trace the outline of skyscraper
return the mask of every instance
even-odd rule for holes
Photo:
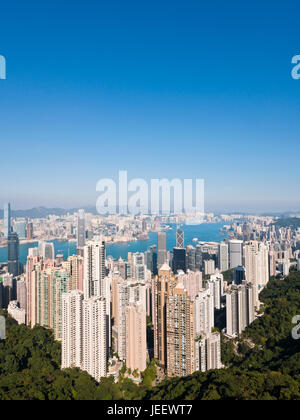
[[[158,269],[164,264],[167,262],[167,257],[166,238],[166,233],[164,232],[159,232],[158,235]]]
[[[145,255],[142,253],[134,253],[132,256],[132,276],[135,280],[140,281],[145,281],[146,279],[146,270],[147,268],[145,264]]]
[[[42,259],[37,252],[37,255],[31,255],[33,250],[38,250],[38,248],[29,248],[29,254],[27,258],[26,269],[26,290],[27,294],[26,299],[27,300],[26,305],[27,314],[26,318],[26,322],[28,326],[36,323],[36,315],[35,311],[36,305],[36,292],[35,288],[36,282],[36,273],[35,266],[41,267],[42,263],[41,261]],[[34,312],[31,311],[33,307]]]
[[[202,249],[200,245],[198,245],[196,246],[195,257],[195,269],[201,271],[202,269],[203,262]]]
[[[205,372],[209,370],[220,369],[223,367],[221,361],[221,338],[220,333],[211,333],[202,335],[200,340],[197,340],[196,345],[196,369]]]
[[[154,244],[154,246],[151,246],[149,250],[145,252],[145,262],[147,266],[147,269],[151,271],[153,273],[151,274],[157,275],[157,248]]]
[[[19,306],[17,301],[11,301],[8,306],[8,307],[7,311],[9,315],[17,321],[19,325],[24,324],[25,324],[26,320],[26,311]]]
[[[41,241],[40,243],[39,241],[39,252],[42,257],[46,260],[49,259],[49,260],[53,260],[55,257],[55,253],[54,244],[50,242]]]
[[[186,249],[186,267],[187,269],[192,271],[196,271],[196,250],[192,245],[188,245]]]
[[[101,378],[107,376],[107,338],[106,334],[107,330],[106,317],[106,302],[104,298],[93,297],[83,301],[83,346],[82,369],[88,372],[95,380],[99,382]]]
[[[183,248],[175,248],[174,247],[173,252],[172,269],[174,274],[178,274],[176,273],[180,270],[186,272],[186,250]]]
[[[77,247],[79,248],[83,248],[85,245],[85,213],[82,209],[78,211],[77,220]]]
[[[276,254],[274,250],[270,250],[269,253],[269,275],[271,276],[275,276],[276,274]]]
[[[10,203],[8,203],[4,205],[4,237],[7,238],[8,238],[8,236],[11,232],[11,210]]]
[[[244,281],[242,285],[237,286],[233,285],[226,293],[226,316],[227,334],[231,337],[236,337],[244,331],[254,320],[254,309],[253,288],[252,284]]]
[[[18,280],[16,285],[17,289],[17,300],[20,305],[20,308],[25,310],[27,313],[27,295],[26,282],[24,278],[22,278]]]
[[[62,304],[62,320],[63,324],[62,333],[62,368],[66,368],[77,367],[89,373],[95,380],[99,382],[101,378],[106,376],[107,372],[107,344],[106,311],[106,302],[104,298],[91,297],[91,299],[85,300],[82,292],[78,291],[71,291],[63,295]]]
[[[213,294],[214,298],[214,303],[215,309],[221,310],[221,298],[223,297],[224,293],[224,282],[223,275],[218,273],[219,274],[211,275],[210,279],[207,283],[207,288],[210,289],[211,294]]]
[[[26,239],[28,240],[32,240],[33,238],[33,224],[34,223],[30,222],[27,224],[26,231]]]
[[[197,297],[195,299],[195,334],[196,338],[203,334],[207,334],[211,333],[212,329],[214,326],[214,297],[210,289],[206,289],[199,292]]]
[[[221,272],[224,272],[228,270],[229,269],[228,254],[228,245],[225,243],[223,242],[219,244],[218,259],[218,267]]]
[[[71,278],[70,281],[70,286],[71,290],[78,290],[83,291],[83,273],[84,261],[82,257],[78,255],[72,255],[74,256],[70,256],[65,264],[67,267]]]
[[[167,303],[167,368],[168,376],[173,377],[175,376],[180,377],[190,375],[195,372],[195,347],[194,324],[194,305],[192,300],[188,295],[182,283],[178,283],[171,294],[169,295]]]
[[[184,248],[184,231],[178,228],[176,234],[176,248]]]
[[[254,291],[254,303],[257,308],[259,305],[259,297],[258,299],[259,290],[266,286],[269,280],[269,269],[268,252],[268,248],[265,244],[254,241],[250,241],[249,243],[245,244],[244,249],[246,281],[252,283]]]
[[[146,325],[146,313],[143,308],[141,303],[130,302],[126,309],[126,366],[133,371],[137,369],[140,373],[146,370],[147,364],[147,348]]]
[[[211,275],[215,273],[215,260],[211,259],[204,261],[204,274],[207,275]]]
[[[11,301],[15,300],[15,283],[14,278],[12,274],[7,273],[2,276],[2,307],[6,309]]]
[[[83,293],[77,290],[73,290],[63,295],[62,300],[62,369],[76,367],[81,368],[82,363],[83,331]]]
[[[116,291],[117,316],[115,318],[115,327],[117,331],[117,352],[120,359],[126,361],[126,308],[129,303],[129,282],[117,282],[116,286],[117,290]]]
[[[15,233],[9,233],[8,238],[8,272],[14,276],[18,276],[20,273],[19,252],[19,239],[17,234]]]
[[[232,269],[238,266],[242,266],[242,259],[243,253],[242,255],[243,245],[243,241],[239,240],[230,240],[229,243],[229,251],[230,265],[230,269]]]
[[[236,285],[240,285],[246,279],[245,275],[245,271],[244,267],[237,267],[234,269],[233,278],[233,283]]]
[[[183,271],[178,273],[178,282],[179,282],[183,283],[184,287],[187,291],[188,295],[193,299],[195,299],[195,298],[202,289],[202,272],[198,271],[193,271],[187,270],[187,271],[186,275]]]
[[[104,295],[104,278],[106,277],[105,258],[105,242],[89,242],[84,248],[84,279],[83,284],[84,296],[86,300],[92,297],[100,297]]]
[[[160,267],[158,274],[153,281],[153,305],[154,327],[154,357],[158,360],[161,367],[166,368],[167,366],[167,305],[168,297],[172,292],[176,284],[176,279],[167,263],[166,263]]]
[[[18,234],[19,239],[26,239],[26,232],[27,222],[24,220],[19,220],[14,223],[14,232]]]
[[[27,323],[30,323],[32,328],[36,325],[40,325],[54,330],[55,339],[59,341],[62,339],[62,295],[70,290],[70,276],[66,271],[52,267],[45,268],[42,262],[33,265],[31,274],[28,278],[27,289],[29,294],[27,307],[28,309],[28,315]],[[27,267],[31,266],[30,257],[27,263]]]

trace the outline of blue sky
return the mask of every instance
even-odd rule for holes
[[[210,2],[192,1],[95,1],[7,1],[1,6],[0,53],[7,59],[7,81],[0,80],[0,148],[1,162],[0,205],[9,200],[14,208],[29,208],[37,205],[66,207],[94,205],[97,197],[95,189],[98,179],[117,176],[119,169],[127,169],[129,178],[140,177],[148,179],[161,177],[204,178],[206,183],[206,210],[280,211],[300,209],[299,183],[300,129],[300,81],[291,79],[292,57],[300,52],[299,1]]]

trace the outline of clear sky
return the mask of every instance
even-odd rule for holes
[[[0,52],[7,59],[7,80],[0,80],[0,150],[1,162],[0,205],[9,200],[16,209],[36,206],[63,207],[94,205],[97,197],[95,189],[98,179],[117,176],[119,170],[128,170],[129,178],[204,178],[206,183],[206,210],[280,211],[300,210],[299,179],[300,138],[300,81],[291,79],[292,57],[300,52],[299,1],[191,1],[166,0],[138,1],[128,0],[90,1],[6,1],[1,5]]]

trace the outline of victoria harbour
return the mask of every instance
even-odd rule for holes
[[[185,225],[180,228],[184,231],[186,245],[191,244],[195,245],[196,241],[195,240],[206,242],[221,242],[226,236],[221,230],[224,225],[223,223],[208,223],[210,224],[190,225]],[[134,253],[139,252],[146,252],[150,246],[157,244],[157,233],[149,232],[147,240],[140,240],[129,242],[119,242],[106,244],[106,254],[116,259],[122,258],[127,259],[128,252]],[[51,241],[54,243],[55,255],[62,254],[66,260],[71,255],[76,255],[76,241]],[[177,226],[171,224],[169,229],[166,230],[167,248],[170,251],[176,244],[176,232]],[[30,247],[31,248],[38,247],[38,242],[33,242],[35,243],[20,244],[20,262],[25,265]],[[7,247],[3,248],[0,248],[0,263],[7,262]]]

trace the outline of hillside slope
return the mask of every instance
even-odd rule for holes
[[[18,326],[11,318],[7,317],[7,339],[0,342],[0,400],[17,400],[139,400],[143,399],[162,400],[218,400],[295,399],[300,400],[300,342],[291,338],[292,318],[300,313],[300,273],[292,273],[286,281],[272,280],[262,294],[262,299],[265,304],[265,314],[253,323],[237,343],[223,339],[222,358],[227,369],[195,374],[185,378],[166,379],[159,387],[151,388],[151,381],[148,372],[145,376],[144,384],[140,388],[128,379],[122,377],[118,384],[114,384],[111,378],[104,378],[99,385],[87,374],[76,369],[60,371],[61,345],[54,341],[52,332],[38,326],[32,330],[24,326]]]

